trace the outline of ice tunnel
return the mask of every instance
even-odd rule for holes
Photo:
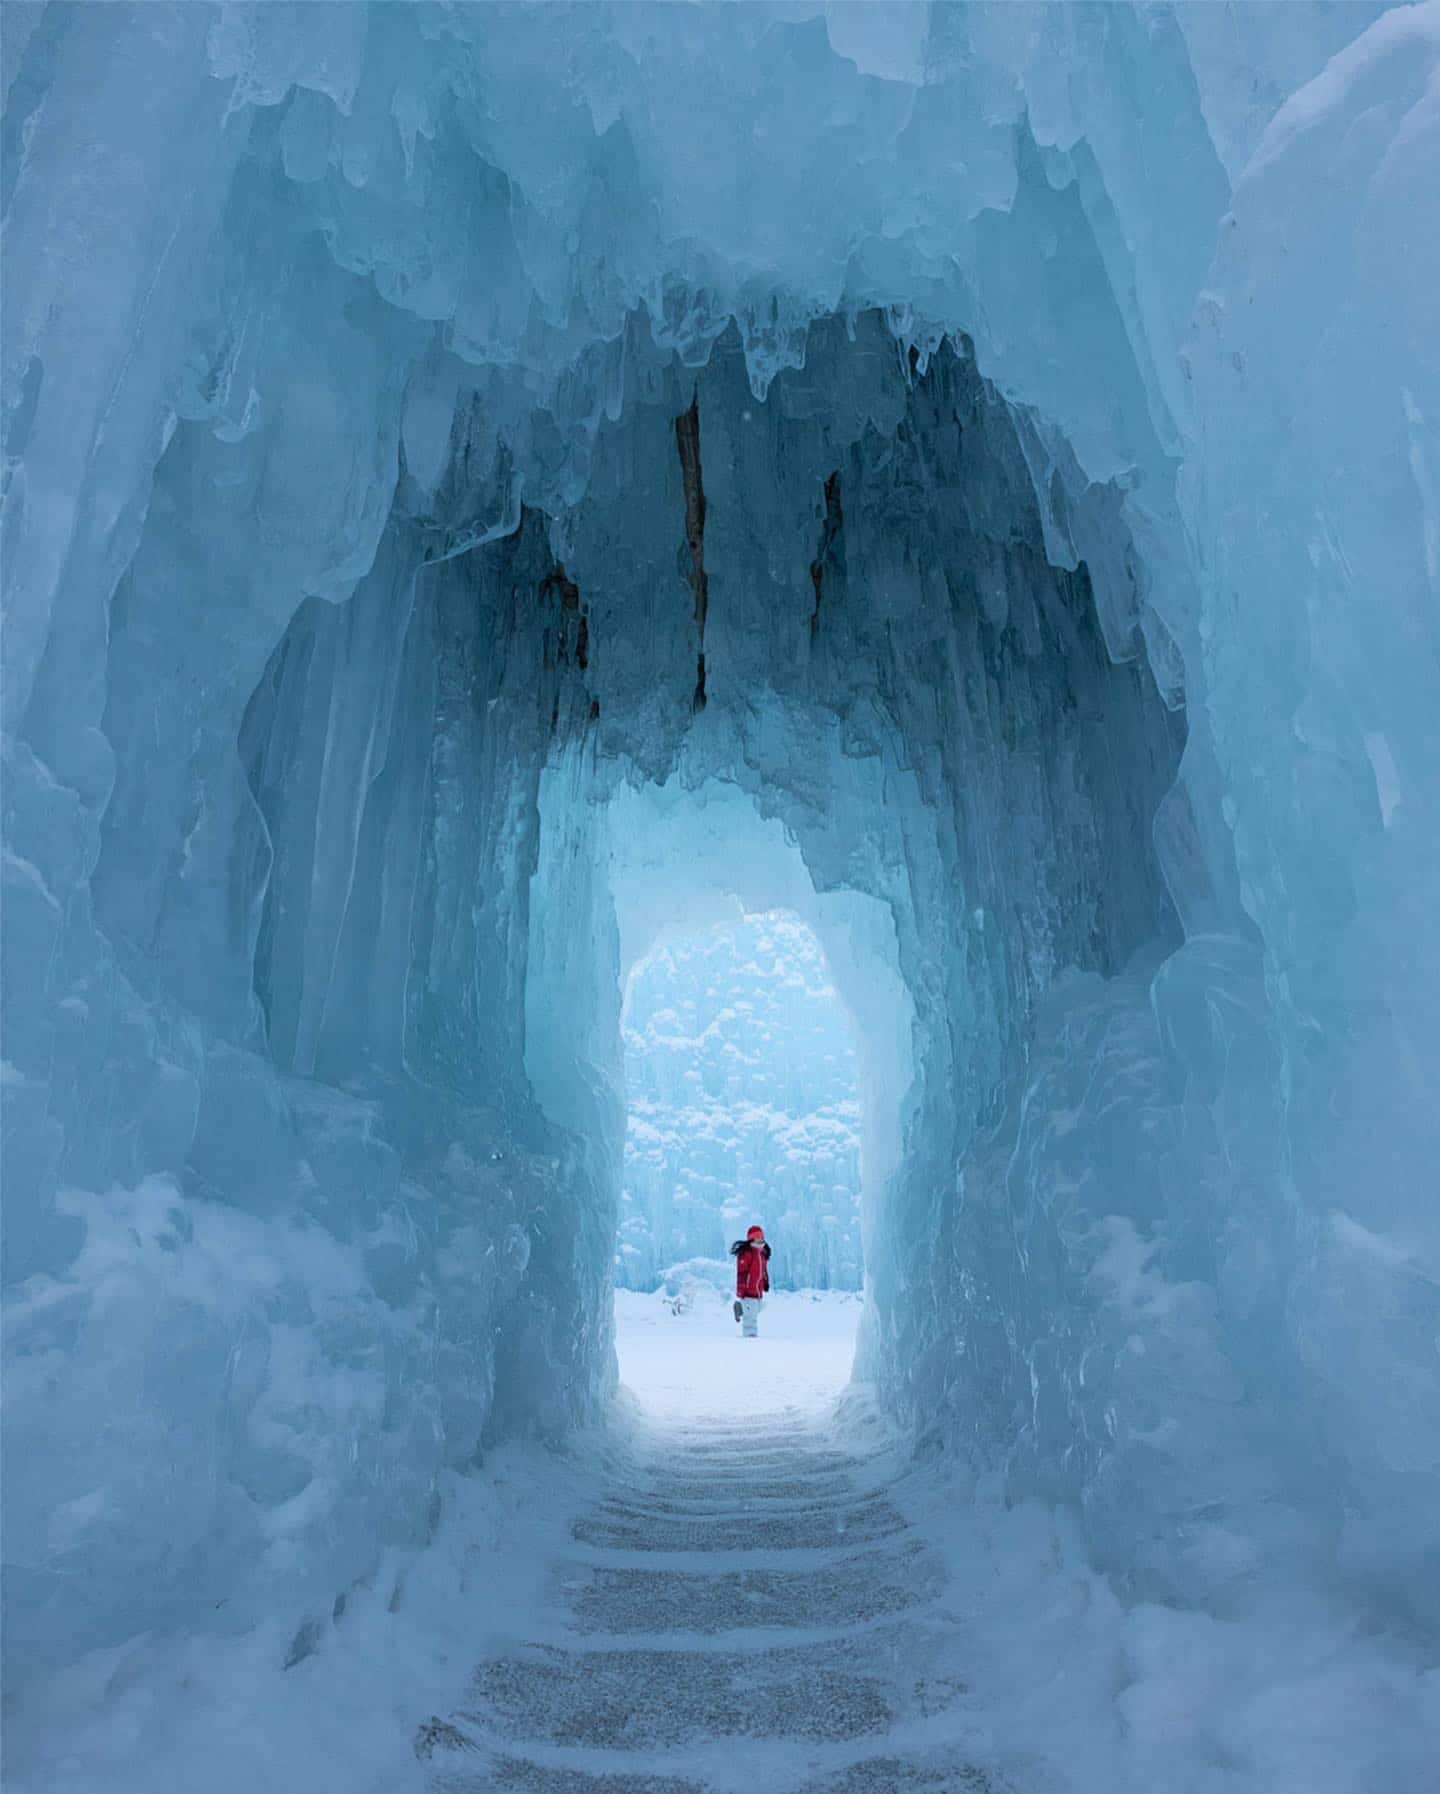
[[[1155,1613],[1205,1617],[1204,1708],[1283,1658],[1296,1704],[1327,1707],[1326,1788],[1420,1794],[1440,1650],[1440,934],[1440,8],[1431,4],[608,4],[12,4],[3,38],[5,1657],[17,1786],[81,1788],[100,1757],[57,1758],[52,1740],[127,1691],[134,1640],[241,1640],[278,1673],[344,1647],[344,1616],[400,1564],[437,1563],[448,1521],[520,1441],[559,1454],[606,1433],[616,1383],[611,1303],[625,1133],[624,983],[669,930],[782,908],[814,932],[855,1032],[866,1294],[856,1377],[883,1428],[966,1504],[1050,1513],[1116,1616],[1103,1709],[1124,1712],[1106,1787],[1159,1787],[1136,1739],[1161,1738]],[[1184,1731],[1177,1790],[1295,1789],[1281,1695],[1221,1742]]]

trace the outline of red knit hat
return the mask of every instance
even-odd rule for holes
[[[764,1231],[762,1227],[757,1224],[749,1227],[747,1231],[747,1239],[764,1238]]]

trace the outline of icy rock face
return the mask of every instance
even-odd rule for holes
[[[1440,1261],[1435,1202],[1440,794],[1435,736],[1440,349],[1435,7],[847,7],[9,6],[4,9],[4,1079],[8,1606],[34,1667],[157,1623],[240,1624],[277,1599],[314,1618],[387,1542],[424,1538],[439,1468],[472,1463],[487,1435],[593,1415],[611,1377],[607,1307],[623,1134],[619,991],[639,926],[621,903],[629,796],[647,778],[686,800],[724,782],[797,844],[841,997],[904,1056],[858,1043],[867,1119],[890,1129],[864,1197],[873,1312],[862,1359],[897,1414],[1084,1508],[1096,1552],[1161,1588],[1211,1598],[1276,1570],[1433,1611]]]
[[[771,912],[659,944],[629,978],[623,1022],[627,1115],[616,1281],[625,1288],[653,1290],[665,1269],[685,1259],[722,1257],[729,1243],[759,1219],[778,1252],[771,1275],[775,1288],[860,1288],[863,1264],[860,1230],[860,1108],[850,1022],[832,985],[819,941],[797,917]]]

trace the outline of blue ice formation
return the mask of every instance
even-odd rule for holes
[[[621,1019],[627,1111],[615,1282],[630,1289],[651,1290],[682,1260],[725,1258],[729,1244],[759,1220],[776,1250],[770,1273],[775,1288],[858,1289],[862,1283],[860,1103],[851,1021],[832,984],[819,940],[805,924],[783,912],[748,915],[659,941],[630,975]]]
[[[8,1624],[29,1675],[147,1627],[239,1627],[280,1603],[322,1620],[383,1544],[425,1539],[441,1474],[518,1430],[558,1431],[597,1414],[613,1381],[609,1295],[624,1136],[620,990],[667,926],[787,907],[816,931],[857,1033],[869,1319],[859,1364],[898,1423],[1082,1514],[1094,1558],[1138,1589],[1223,1606],[1260,1587],[1310,1585],[1422,1622],[1440,1602],[1439,1209],[1440,419],[1440,18],[1434,5],[866,5],[12,4],[4,33],[4,1079]]]

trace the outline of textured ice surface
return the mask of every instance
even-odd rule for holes
[[[445,1476],[515,1429],[558,1431],[597,1414],[612,1377],[609,1289],[622,1145],[622,979],[677,915],[785,905],[816,930],[859,1036],[870,1320],[861,1357],[891,1415],[1083,1516],[1085,1547],[1144,1591],[1225,1606],[1301,1585],[1428,1629],[1440,1604],[1433,1518],[1440,1467],[1439,934],[1440,517],[1437,6],[838,6],[10,6],[4,7],[4,1082],[8,1627],[28,1675],[158,1626],[242,1628],[281,1604],[303,1639],[389,1547],[429,1537]]]
[[[446,1510],[428,1550],[386,1552],[374,1578],[313,1630],[310,1651],[283,1669],[279,1614],[246,1638],[142,1637],[33,1687],[6,1714],[13,1794],[139,1794],[195,1781],[210,1794],[299,1786],[320,1794],[904,1794],[1086,1794],[1180,1788],[1191,1794],[1430,1794],[1437,1699],[1412,1647],[1355,1631],[1343,1609],[1289,1594],[1240,1621],[1168,1605],[1125,1603],[1088,1562],[1074,1514],[1012,1499],[994,1478],[973,1484],[944,1456],[918,1463],[856,1390],[846,1394],[842,1427],[831,1408],[847,1377],[859,1301],[853,1294],[779,1294],[759,1340],[742,1343],[723,1303],[676,1316],[658,1296],[619,1291],[616,1334],[627,1405],[614,1425],[570,1438],[562,1455],[510,1446],[493,1454],[484,1477],[446,1476]],[[689,1515],[698,1548],[679,1555],[579,1542],[597,1509],[621,1503],[666,1521]],[[833,1513],[860,1500],[886,1505],[895,1529],[868,1543],[834,1534]],[[756,1524],[738,1543],[712,1523],[740,1511]],[[766,1537],[774,1520],[796,1541],[777,1551]]]
[[[852,1025],[833,987],[819,942],[798,918],[770,912],[658,944],[632,972],[626,990],[623,1033],[627,1115],[616,1281],[638,1290],[685,1281],[684,1260],[721,1261],[694,1271],[707,1282],[733,1283],[726,1249],[758,1218],[778,1252],[770,1268],[774,1288],[858,1288],[861,1282],[859,1101]]]

